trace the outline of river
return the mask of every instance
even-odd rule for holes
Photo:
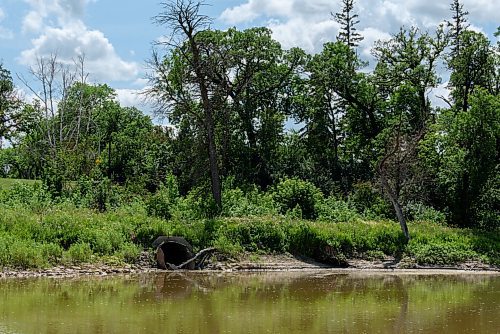
[[[276,333],[500,333],[500,275],[457,274],[435,275],[321,271],[317,272],[219,273],[168,273],[100,278],[0,280],[0,333],[10,334],[41,333]]]

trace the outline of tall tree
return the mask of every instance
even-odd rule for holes
[[[408,240],[409,233],[402,207],[402,194],[405,188],[410,188],[415,181],[415,172],[417,149],[428,128],[433,111],[429,100],[427,96],[430,90],[437,85],[438,81],[436,70],[437,63],[447,44],[446,35],[441,27],[437,30],[435,38],[426,33],[420,33],[418,29],[412,27],[409,31],[403,29],[390,40],[377,43],[373,52],[378,61],[374,79],[380,92],[380,96],[385,97],[384,127],[376,139],[380,154],[376,166],[376,171],[384,191],[392,204],[403,232]]]
[[[448,66],[452,71],[450,77],[449,87],[452,91],[451,94],[456,112],[461,111],[466,112],[470,106],[469,99],[477,87],[482,87],[486,89],[491,93],[497,91],[498,83],[498,53],[491,47],[490,42],[485,35],[472,31],[463,31],[460,35],[461,44],[460,49],[460,53],[455,53],[448,61]]]
[[[435,173],[435,183],[440,193],[437,199],[445,203],[441,206],[449,212],[453,223],[466,227],[479,226],[494,228],[500,227],[499,214],[499,181],[498,172],[500,168],[500,97],[492,94],[479,86],[470,97],[470,108],[466,111],[455,112],[451,109],[445,110],[439,114],[435,128],[431,136],[426,139],[426,149],[423,158],[427,161],[429,169]]]
[[[153,87],[148,91],[148,95],[158,100],[161,111],[168,112],[175,108],[179,108],[189,113],[195,114],[193,102],[199,100],[201,105],[202,115],[200,120],[203,125],[206,137],[212,193],[215,202],[220,210],[222,203],[221,183],[218,162],[218,158],[215,133],[215,126],[214,103],[210,95],[210,86],[215,74],[211,71],[210,60],[205,58],[203,47],[197,37],[200,32],[208,29],[211,19],[207,16],[200,13],[200,9],[203,4],[192,0],[172,0],[162,3],[163,9],[161,13],[155,17],[155,22],[160,25],[165,26],[171,30],[171,38],[158,44],[166,49],[170,54],[165,60],[155,52],[153,56],[152,64],[155,72],[151,79]],[[178,64],[186,65],[184,73],[180,73],[184,78],[177,77],[173,81],[175,75],[171,70]]]
[[[266,28],[253,28],[240,31],[231,28],[226,31],[209,31],[199,35],[203,45],[210,45],[210,49],[205,48],[207,54],[211,55],[214,77],[213,81],[225,107],[218,108],[224,111],[220,118],[219,126],[225,129],[221,144],[223,149],[237,159],[241,158],[239,167],[232,170],[226,166],[225,170],[243,176],[245,181],[257,184],[264,188],[271,184],[270,166],[277,147],[277,142],[283,131],[284,120],[290,108],[290,102],[293,92],[291,83],[304,62],[305,54],[301,49],[283,50],[278,42],[272,39],[270,30]],[[228,133],[238,134],[232,139],[241,143],[231,152],[226,151]],[[223,158],[228,155],[222,154]]]
[[[354,8],[355,0],[342,0],[342,7],[341,12],[336,13],[332,15],[335,21],[341,25],[341,29],[336,39],[347,44],[351,48],[355,48],[360,44],[358,43],[364,39],[357,31],[356,26],[360,21],[358,19],[358,14],[354,13]]]
[[[461,43],[461,36],[462,32],[466,30],[469,26],[467,18],[469,12],[465,10],[463,4],[458,0],[453,0],[453,2],[450,6],[450,10],[452,13],[452,21],[445,21],[450,29],[449,33],[452,39],[452,57],[460,55]]]
[[[0,61],[0,149],[1,147],[2,139],[9,136],[9,132],[12,130],[15,125],[17,111],[19,110],[20,104],[20,100],[16,94],[15,89],[11,75],[9,71],[3,67],[3,65]]]

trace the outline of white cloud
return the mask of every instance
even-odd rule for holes
[[[264,23],[273,30],[273,37],[279,41],[286,49],[297,45],[309,52],[320,52],[325,41],[334,41],[338,33],[339,25],[332,20],[331,12],[339,12],[341,8],[341,2],[328,0],[246,0],[243,4],[224,10],[219,19],[229,24],[251,24],[260,25]],[[375,41],[388,39],[402,27],[416,26],[424,30],[432,31],[441,23],[446,20],[451,20],[450,1],[422,0],[357,0],[355,6],[355,11],[359,16],[360,22],[357,27],[364,40],[360,42],[359,52],[361,57],[366,60],[372,61],[371,49]],[[470,30],[485,32],[480,26],[497,26],[500,9],[500,1],[482,0],[462,0],[465,10],[469,11]],[[449,98],[448,82],[444,82],[428,93],[434,105],[445,107],[446,103],[437,96]],[[438,69],[438,73],[444,73],[443,69]],[[366,70],[370,69],[375,64],[371,64]]]
[[[24,17],[23,21],[22,30],[24,33],[29,32],[36,32],[42,29],[44,16],[40,13],[36,11],[31,11]]]
[[[117,98],[121,106],[126,107],[135,107],[139,108],[140,106],[144,104],[143,98],[141,94],[140,96],[142,90],[132,89],[116,89],[115,91],[117,95]]]
[[[448,88],[449,82],[445,82],[435,87],[429,95],[429,99],[431,100],[433,106],[441,107],[443,108],[447,108],[450,106],[444,101],[446,100],[450,101],[450,91]],[[444,98],[445,100],[442,99]]]
[[[338,25],[332,21],[330,13],[340,11],[341,7],[340,1],[334,2],[330,0],[246,0],[243,4],[226,9],[219,18],[229,24],[252,23],[257,24],[263,21],[274,31],[274,37],[286,47],[293,46],[299,46],[311,52],[319,51],[324,40],[334,40],[338,32]],[[363,55],[369,55],[369,49],[377,37],[386,38],[391,34],[396,33],[401,26],[409,26],[414,25],[426,30],[432,30],[442,21],[451,17],[449,6],[450,1],[422,0],[357,0],[355,10],[359,15],[360,23],[357,28],[365,36],[365,41],[361,45]],[[470,12],[469,19],[475,27],[490,23],[497,23],[500,10],[500,1],[480,0],[463,0],[464,8]]]
[[[14,36],[13,32],[10,30],[4,27],[0,24],[0,35],[0,39],[12,39]],[[0,8],[0,22],[1,24],[2,20],[6,17],[6,15],[2,8]]]
[[[32,40],[32,47],[22,52],[19,58],[20,63],[27,65],[33,64],[37,58],[56,53],[60,62],[71,64],[78,55],[85,55],[85,61],[86,69],[90,72],[92,80],[105,81],[127,81],[136,79],[140,69],[138,63],[125,61],[119,56],[111,43],[101,31],[91,29],[82,21],[86,5],[92,0],[25,0],[33,9],[23,18],[23,32],[41,32],[38,36]]]
[[[314,22],[308,22],[301,18],[294,18],[282,23],[278,21],[270,21],[268,25],[273,32],[273,37],[280,41],[284,48],[290,48],[298,45],[310,53],[320,49],[325,42],[333,40],[337,33],[338,29],[338,24],[331,20],[325,20]],[[304,26],[309,27],[304,30]]]

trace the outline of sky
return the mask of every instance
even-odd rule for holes
[[[60,61],[70,63],[79,55],[85,54],[86,69],[90,74],[90,80],[95,83],[106,83],[115,89],[121,104],[125,106],[135,106],[143,110],[149,109],[138,94],[148,83],[145,79],[147,71],[146,61],[150,58],[153,42],[168,34],[168,30],[153,23],[152,18],[160,12],[162,8],[159,0],[4,0],[0,0],[0,62],[11,72],[16,84],[25,92],[17,75],[29,78],[28,68],[33,65],[37,58],[56,53]],[[331,12],[339,12],[342,0],[207,0],[202,12],[214,18],[213,29],[225,29],[233,26],[242,29],[257,26],[266,26],[272,29],[274,37],[286,48],[298,46],[311,53],[320,52],[324,42],[335,40],[339,26],[331,17]],[[403,26],[417,26],[424,30],[432,31],[442,20],[450,17],[449,4],[452,0],[357,0],[355,10],[359,15],[358,31],[365,37],[360,46],[360,55],[369,61],[371,47],[376,40],[389,38]],[[463,0],[464,7],[470,12],[469,19],[472,29],[483,32],[494,42],[493,34],[500,23],[500,1],[484,0]],[[437,95],[442,94],[443,86],[436,90]]]

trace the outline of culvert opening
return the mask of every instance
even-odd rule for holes
[[[186,246],[178,243],[169,241],[162,244],[161,248],[164,254],[165,262],[173,264],[177,266],[183,263],[192,258],[193,254]]]
[[[167,264],[178,266],[187,261],[193,258],[194,255],[191,246],[184,238],[180,237],[159,237],[153,242],[153,246],[157,248],[157,252],[156,257],[158,266],[163,269],[169,269],[170,266]],[[187,265],[184,269],[194,269],[196,263],[192,262]]]

